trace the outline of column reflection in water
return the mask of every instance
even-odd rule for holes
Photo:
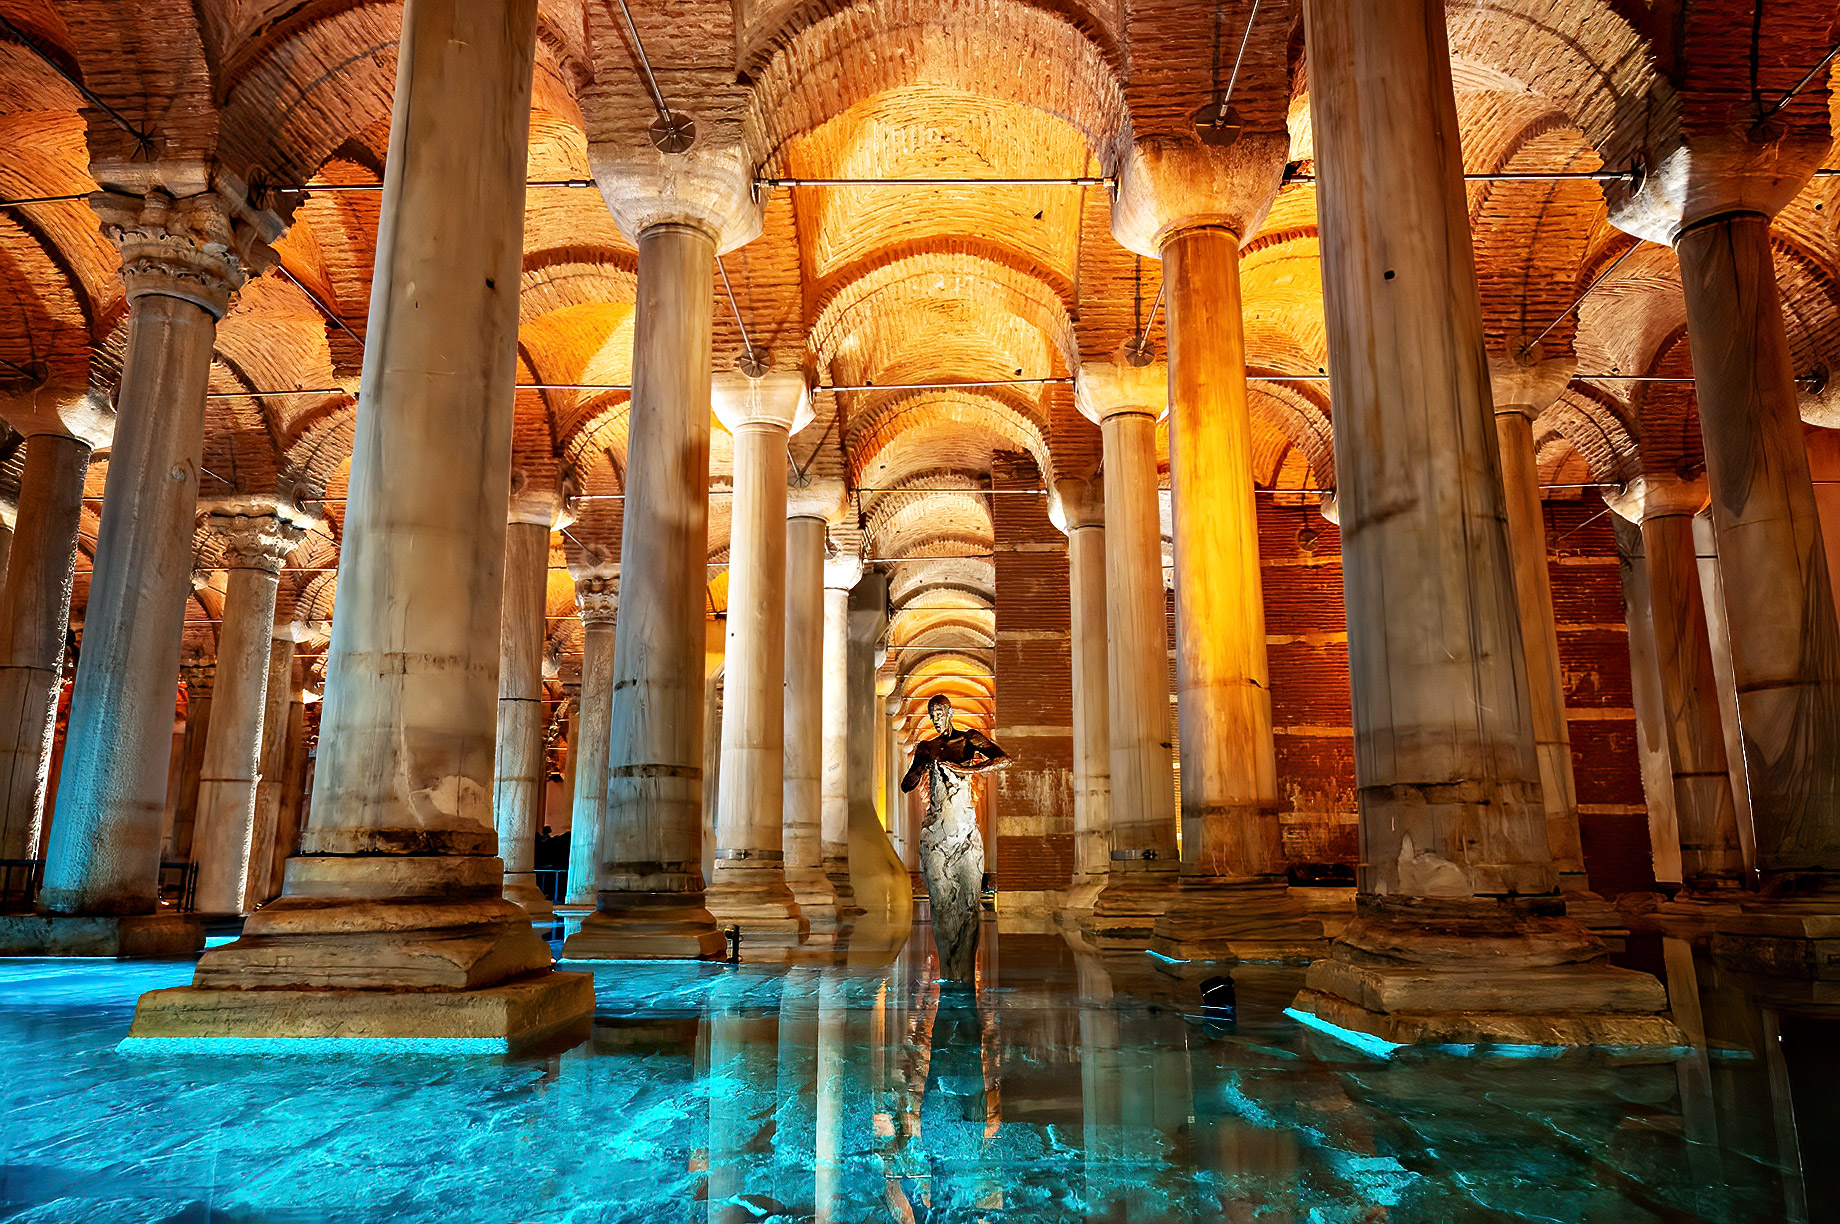
[[[735,973],[720,980],[710,993],[708,1008],[708,1069],[705,1085],[709,1108],[707,1205],[710,1224],[748,1224],[775,1212],[774,1141],[781,976],[776,974]]]
[[[777,1200],[795,1220],[816,1216],[815,1160],[818,1142],[818,1046],[820,1019],[820,970],[802,966],[787,969],[781,984],[778,1029],[777,1105],[773,1143]]]

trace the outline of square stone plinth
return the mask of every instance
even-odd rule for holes
[[[309,1039],[364,1039],[428,1045],[451,1042],[478,1052],[504,1052],[541,1044],[578,1030],[585,1037],[595,1005],[591,975],[552,971],[476,990],[236,989],[185,987],[153,991],[141,997],[124,1049],[159,1048],[159,1043],[217,1039],[270,1042]]]
[[[1840,913],[1768,912],[1760,903],[1758,909],[1721,918],[1712,940],[1712,950],[1719,964],[1745,973],[1808,978],[1823,981],[1840,981]]]
[[[137,959],[174,959],[190,957],[204,948],[205,934],[202,922],[193,915],[169,914],[113,916],[13,914],[0,916],[0,957],[99,957]]]
[[[1685,1044],[1682,1034],[1665,1015],[1665,990],[1653,976],[1600,963],[1539,968],[1506,968],[1498,972],[1450,972],[1408,967],[1378,967],[1327,960],[1314,963],[1291,1010],[1331,1026],[1392,1044],[1667,1047]]]

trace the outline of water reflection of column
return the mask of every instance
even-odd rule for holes
[[[1692,1142],[1717,1146],[1718,1136],[1706,1034],[1692,944],[1686,939],[1665,938],[1663,948],[1669,1004],[1676,1023],[1691,1049],[1689,1055],[1676,1061],[1685,1135]]]
[[[814,1170],[814,1218],[817,1224],[833,1224],[842,1218],[844,1133],[843,1124],[843,1098],[847,1069],[846,1046],[847,1019],[842,970],[830,967],[820,970],[816,1032]]]
[[[819,1004],[820,976],[817,968],[792,967],[782,977],[778,1029],[777,1105],[773,1146],[776,1198],[786,1213],[797,1220],[815,1216],[815,1155],[819,1141],[817,1125]]]
[[[758,1154],[773,1147],[763,1140],[763,1132],[774,1119],[779,1024],[775,1015],[780,993],[780,980],[737,975],[726,978],[712,990],[709,1017],[709,1120],[707,1202],[710,1224],[751,1224],[761,1213],[747,1201],[766,1194],[772,1186],[772,1159]]]
[[[1081,1049],[1082,1129],[1088,1219],[1095,1221],[1115,1219],[1122,1214],[1122,1186],[1118,1168],[1119,1104],[1122,1095],[1116,1058],[1119,1041],[1119,1016],[1113,1005],[1113,987],[1098,956],[1076,954]]]

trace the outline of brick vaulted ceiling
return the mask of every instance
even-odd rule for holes
[[[388,130],[399,4],[358,0],[0,0],[0,199],[16,201],[158,182],[179,193],[231,178],[293,213],[276,267],[248,284],[220,328],[208,412],[204,494],[280,491],[323,504],[328,525],[292,555],[281,610],[321,625],[330,614],[379,205]],[[1244,248],[1245,329],[1254,374],[1318,377],[1328,366],[1318,264],[1308,81],[1296,1],[1220,0],[628,0],[664,95],[766,178],[1106,178],[1144,138],[1190,139],[1190,114],[1230,77],[1249,128],[1289,134],[1293,176]],[[739,315],[775,364],[827,387],[1069,377],[1082,362],[1110,360],[1155,302],[1160,269],[1113,238],[1111,191],[1090,185],[766,188],[762,235],[724,258]],[[1477,173],[1619,170],[1679,143],[1683,129],[1742,99],[1781,96],[1840,35],[1829,0],[1452,0],[1448,16],[1467,167]],[[992,456],[1027,454],[1044,481],[1093,475],[1100,446],[1064,380],[986,388],[825,392],[790,450],[797,470],[847,482],[852,514],[832,533],[835,547],[893,560],[900,667],[987,668],[993,629]],[[1646,468],[1696,466],[1699,435],[1689,386],[1619,382],[1608,375],[1690,373],[1677,265],[1671,252],[1612,230],[1595,181],[1472,181],[1469,198],[1488,337],[1504,347],[1558,320],[1541,347],[1576,359],[1578,378],[1535,427],[1549,482],[1617,481]],[[635,251],[592,185],[554,185],[528,192],[518,374],[522,384],[626,384],[631,374]],[[53,385],[111,391],[126,319],[114,254],[85,203],[75,200],[0,208],[0,380],[39,366]],[[602,153],[640,142],[653,114],[617,0],[542,0],[528,176],[537,184],[589,180]],[[519,391],[514,463],[532,482],[566,482],[580,499],[551,571],[552,641],[566,673],[580,642],[565,565],[593,547],[617,554],[627,422],[624,391]],[[1777,265],[1798,375],[1840,367],[1840,177],[1816,177],[1776,222]],[[1334,486],[1327,383],[1254,381],[1255,480],[1266,489],[1317,490]],[[731,457],[718,430],[711,474],[711,607],[723,603]],[[224,578],[203,535],[189,648],[211,654]],[[1824,73],[1783,114],[1794,133],[1825,142],[1834,116]],[[80,619],[107,455],[91,468],[76,616]],[[718,280],[715,366],[731,368],[743,343]],[[1840,398],[1811,384],[1805,415],[1830,424]],[[16,489],[17,437],[0,444],[0,496]]]

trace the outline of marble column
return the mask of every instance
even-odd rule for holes
[[[249,917],[240,940],[205,952],[191,986],[144,995],[130,1037],[441,1038],[491,1052],[585,1030],[594,1002],[589,976],[557,973],[523,909],[505,899],[491,811],[500,627],[536,0],[482,6],[458,0],[409,0],[404,4],[369,326],[354,442],[315,789],[299,855],[288,861],[284,894]]]
[[[288,678],[285,733],[281,736],[282,751],[280,771],[271,779],[266,773],[258,797],[258,812],[264,802],[272,802],[274,809],[274,837],[271,857],[262,865],[263,893],[256,903],[263,904],[279,895],[283,890],[286,862],[297,854],[300,847],[306,792],[310,781],[306,716],[307,704],[318,699],[319,693],[309,693],[305,683],[296,676]],[[291,627],[298,636],[307,627],[297,624]],[[271,697],[275,676],[271,672]],[[296,665],[296,675],[304,669]],[[252,866],[252,882],[256,871]]]
[[[1805,186],[1832,141],[1827,124],[1807,113],[1761,139],[1741,126],[1690,116],[1656,168],[1633,194],[1610,188],[1610,222],[1632,234],[1672,246],[1679,260],[1726,621],[1762,897],[1745,904],[1752,914],[1731,919],[1713,947],[1732,966],[1797,976],[1822,976],[1840,961],[1840,636],[1771,245],[1771,218]]]
[[[39,905],[48,916],[116,918],[154,913],[184,607],[189,596],[205,403],[217,324],[244,278],[243,255],[260,245],[232,223],[230,205],[211,192],[176,200],[157,192],[141,198],[104,193],[94,198],[105,231],[121,248],[129,319],[113,439],[85,623]],[[193,920],[165,919],[150,926],[144,921],[102,922],[97,950],[140,948],[159,955],[201,947],[202,929]],[[72,932],[95,924],[49,922]]]
[[[606,809],[598,884],[598,907],[564,949],[569,958],[714,957],[724,952],[724,937],[706,903],[701,862],[707,513],[711,392],[710,354],[717,233],[701,225],[664,221],[640,231],[632,398],[621,559],[621,612],[616,638]]]
[[[1718,708],[1746,878],[1752,888],[1756,881],[1756,848],[1750,801],[1750,785],[1746,773],[1740,713],[1732,661],[1730,624],[1727,620],[1722,571],[1718,561],[1716,533],[1709,506],[1696,513],[1693,526],[1703,607],[1711,649],[1713,671],[1717,681]]]
[[[91,397],[43,387],[0,405],[0,412],[14,431],[25,435],[18,507],[0,593],[0,859],[34,858],[43,828],[57,707],[61,687],[85,479],[93,447],[109,444],[115,417]]]
[[[164,859],[191,862],[191,849],[197,814],[199,783],[202,771],[204,750],[208,739],[209,722],[215,681],[215,662],[199,658],[183,658],[180,667],[180,677],[186,692],[185,731],[171,826],[163,852]]]
[[[243,913],[255,833],[255,807],[279,575],[288,554],[303,540],[308,519],[292,507],[271,499],[241,499],[213,505],[206,526],[224,540],[223,555],[229,573],[219,634],[212,716],[203,756],[191,858],[198,866],[196,909],[203,914]]]
[[[1745,878],[1717,698],[1718,689],[1701,592],[1693,529],[1694,517],[1705,501],[1705,482],[1668,475],[1637,477],[1604,500],[1615,513],[1640,527],[1648,589],[1648,608],[1659,686],[1659,714],[1666,741],[1682,883],[1691,895],[1709,900],[1722,893],[1734,900]]]
[[[535,922],[553,920],[554,908],[535,882],[535,852],[546,778],[543,654],[547,636],[547,590],[551,532],[561,517],[560,503],[552,496],[513,495],[506,533],[498,690],[494,798],[494,816],[500,856],[504,864],[503,896],[521,906]]]
[[[242,906],[246,913],[278,895],[279,889],[274,877],[283,784],[289,738],[289,712],[295,696],[293,680],[296,641],[294,625],[277,625],[271,642],[262,721],[263,731],[258,759],[250,858]]]
[[[1088,916],[1106,882],[1110,864],[1110,736],[1107,693],[1106,546],[1103,487],[1098,481],[1065,478],[1057,482],[1059,517],[1068,541],[1072,691],[1074,815],[1074,871],[1062,913],[1075,920]]]
[[[1526,365],[1497,362],[1491,379],[1510,556],[1526,666],[1529,700],[1549,848],[1561,893],[1588,893],[1577,810],[1576,792],[1548,562],[1541,492],[1532,424],[1564,392],[1576,361],[1545,360]],[[1573,906],[1576,918],[1604,909],[1600,900],[1582,898]]]
[[[824,564],[822,667],[822,701],[820,735],[821,767],[821,852],[824,870],[831,883],[841,915],[859,913],[850,877],[849,808],[849,594],[862,576],[862,563],[855,555],[829,558]]]
[[[810,419],[809,394],[802,374],[768,374],[756,379],[725,375],[714,388],[714,410],[734,441],[734,492],[732,500],[725,652],[725,679],[714,871],[706,902],[719,924],[739,927],[743,956],[778,955],[804,941],[811,927],[787,884],[783,848],[785,653],[788,438]]]
[[[1461,169],[1462,161],[1443,5],[1430,0],[1375,6],[1360,0],[1305,0],[1305,23],[1316,124],[1324,291],[1335,416],[1338,515],[1342,532],[1362,849],[1356,918],[1309,972],[1292,1010],[1317,1022],[1404,1043],[1499,1041],[1547,1045],[1672,1043],[1679,1034],[1664,1018],[1665,993],[1654,977],[1609,966],[1603,943],[1566,915],[1548,845]]]
[[[1659,886],[1670,892],[1681,888],[1680,835],[1674,804],[1673,778],[1666,713],[1667,706],[1662,690],[1645,550],[1640,526],[1616,516],[1611,519],[1615,531],[1629,645],[1632,697],[1637,736],[1636,749],[1646,808],[1653,873]]]
[[[584,637],[581,690],[576,739],[571,746],[575,769],[567,905],[594,907],[596,900],[596,874],[605,819],[609,729],[611,716],[615,628],[618,605],[618,566],[605,551],[595,548],[585,560],[569,568],[576,585],[576,601]]]
[[[840,481],[822,481],[788,492],[785,600],[783,842],[787,883],[810,925],[812,943],[834,937],[838,922],[837,895],[823,865],[822,834],[823,782],[824,573],[828,526],[843,510],[843,487]]]
[[[1154,422],[1168,396],[1165,372],[1159,366],[1083,365],[1076,388],[1080,411],[1101,425],[1104,465],[1107,661],[1110,748],[1111,828],[1108,880],[1093,904],[1092,931],[1101,943],[1148,948],[1155,924],[1176,886],[1179,858],[1170,743],[1168,659]]]

